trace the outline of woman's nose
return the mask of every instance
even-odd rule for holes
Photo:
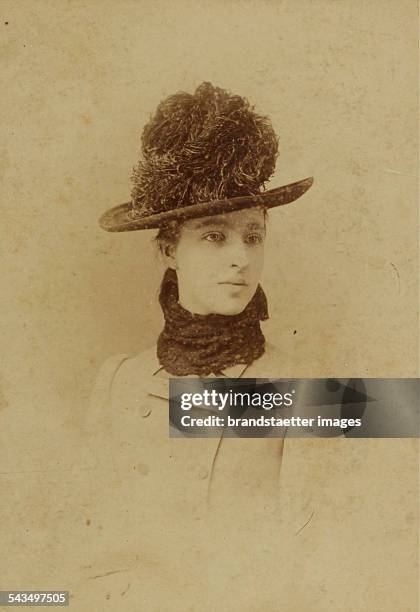
[[[242,268],[246,267],[249,263],[249,259],[247,250],[246,246],[242,240],[238,240],[233,242],[231,247],[230,254],[230,262],[232,267],[237,267]]]

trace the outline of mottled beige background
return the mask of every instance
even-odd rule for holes
[[[91,383],[102,360],[113,352],[137,352],[153,343],[161,327],[161,315],[155,304],[161,275],[150,231],[111,235],[100,230],[96,219],[104,209],[129,199],[131,170],[137,159],[141,128],[162,98],[178,90],[191,91],[205,79],[249,98],[259,112],[269,114],[280,137],[280,157],[272,186],[314,175],[316,184],[302,200],[272,212],[264,283],[272,316],[265,326],[266,337],[289,353],[296,376],[418,377],[417,138],[417,2],[413,0],[155,1],[1,0],[1,150],[2,220],[1,224],[2,336],[0,426],[3,436],[0,452],[1,504],[12,516],[2,519],[2,544],[7,546],[0,573],[0,588],[61,588],[71,586],[73,559],[88,555],[84,509],[82,500],[89,494],[80,437]],[[382,580],[397,581],[399,566],[407,586],[404,611],[415,610],[415,536],[418,505],[416,489],[417,449],[411,441],[362,441],[394,468],[379,474],[381,491],[391,491],[388,504],[410,517],[404,533],[391,533],[400,565]],[[381,572],[377,584],[378,610],[396,612],[396,606],[381,594]],[[376,546],[371,563],[384,556],[386,536]],[[366,491],[375,490],[366,475]]]

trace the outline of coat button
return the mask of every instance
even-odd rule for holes
[[[207,478],[209,475],[209,473],[207,469],[203,467],[200,467],[198,470],[197,475],[198,473],[198,478],[203,480]]]

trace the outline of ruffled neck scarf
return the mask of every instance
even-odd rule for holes
[[[159,299],[164,314],[165,324],[157,342],[157,355],[162,366],[172,375],[183,376],[193,375],[206,376],[212,373],[217,375],[221,370],[240,363],[249,364],[260,357],[264,352],[265,339],[260,327],[260,321],[268,319],[267,299],[260,285],[259,285],[252,299],[241,313],[231,316],[215,314],[206,315],[192,314],[181,306],[178,301],[178,285],[176,271],[167,268],[162,282]]]

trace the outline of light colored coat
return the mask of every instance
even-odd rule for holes
[[[97,475],[92,491],[92,520],[98,527],[92,562],[100,581],[90,584],[89,599],[94,607],[104,605],[102,588],[116,593],[131,585],[124,597],[124,609],[156,611],[256,611],[310,612],[403,609],[397,590],[388,588],[394,574],[394,561],[408,565],[403,546],[398,546],[395,537],[390,551],[383,541],[384,533],[400,523],[391,510],[396,501],[393,483],[379,478],[379,470],[393,465],[388,452],[396,454],[399,440],[379,440],[248,438],[206,439],[170,438],[168,434],[168,375],[158,362],[155,347],[134,357],[123,355],[113,356],[104,364],[93,392],[90,417],[91,441]],[[280,378],[291,374],[282,368],[286,356],[269,344],[265,354],[252,365],[231,367],[222,373],[228,377]],[[377,594],[385,589],[392,598],[392,607],[376,606]],[[370,487],[375,487],[375,497],[369,497]]]

